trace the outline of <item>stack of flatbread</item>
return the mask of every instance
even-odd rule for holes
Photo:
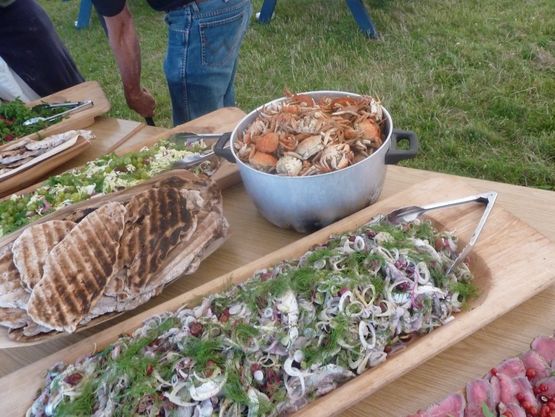
[[[0,176],[4,175],[12,171],[32,162],[48,152],[53,155],[56,154],[55,149],[62,150],[68,147],[69,142],[75,142],[79,136],[87,140],[94,138],[93,132],[86,130],[71,130],[63,133],[50,136],[42,140],[23,139],[10,144],[5,145],[0,148]]]
[[[0,325],[9,328],[9,338],[19,341],[33,341],[53,332],[74,332],[92,320],[105,314],[133,309],[161,292],[165,285],[182,275],[194,272],[201,261],[220,245],[227,235],[228,225],[223,215],[221,195],[218,188],[211,180],[181,171],[158,181],[131,188],[123,192],[98,199],[94,204],[82,205],[66,212],[58,219],[51,219],[28,227],[0,250]]]

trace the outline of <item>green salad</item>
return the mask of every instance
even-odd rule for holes
[[[0,146],[18,138],[38,131],[45,128],[50,125],[58,122],[61,118],[56,118],[47,122],[40,122],[24,127],[23,122],[31,118],[40,116],[45,117],[51,117],[68,109],[63,107],[55,108],[51,108],[47,105],[41,104],[31,108],[27,107],[23,101],[16,99],[10,102],[0,103]]]
[[[169,168],[172,163],[192,154],[206,149],[206,145],[201,142],[190,145],[178,145],[172,142],[163,141],[150,148],[145,148],[140,151],[120,156],[109,154],[89,162],[85,166],[73,169],[62,174],[50,177],[45,183],[33,192],[24,194],[14,194],[10,198],[0,201],[0,237],[16,230],[58,209],[90,198],[125,189],[148,179]]]

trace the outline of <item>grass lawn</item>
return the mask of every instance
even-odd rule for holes
[[[421,153],[416,159],[402,163],[408,166],[553,190],[555,186],[555,22],[555,2],[551,0],[466,0],[371,0],[365,2],[382,36],[380,41],[370,41],[360,33],[345,3],[338,0],[279,0],[273,21],[268,25],[260,25],[253,19],[241,51],[241,60],[236,82],[238,106],[247,111],[274,98],[281,96],[285,87],[293,91],[325,89],[349,91],[377,96],[391,112],[396,127],[415,131],[421,140]],[[139,120],[138,116],[126,107],[115,63],[103,32],[94,15],[90,28],[78,31],[73,27],[80,1],[39,0],[50,15],[86,79],[99,80],[112,103],[111,116]],[[152,11],[144,0],[129,0],[141,39],[144,86],[154,93],[158,104],[156,118],[158,125],[170,127],[171,123],[169,98],[162,69],[167,34],[162,14]],[[256,0],[253,8],[258,12],[262,1]]]

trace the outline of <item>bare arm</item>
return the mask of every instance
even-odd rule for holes
[[[147,90],[141,87],[141,60],[139,42],[131,14],[126,5],[120,13],[111,17],[105,17],[106,24],[108,31],[109,42],[117,63],[123,84],[125,97],[129,107],[144,117],[149,117],[153,116],[155,106],[155,102],[153,98]]]

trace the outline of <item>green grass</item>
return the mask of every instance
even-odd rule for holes
[[[421,140],[421,152],[416,159],[402,163],[407,166],[555,190],[555,24],[555,3],[551,0],[530,0],[521,2],[510,0],[459,1],[451,0],[373,0],[365,2],[382,36],[380,41],[370,41],[362,35],[344,2],[337,0],[279,0],[273,21],[268,25],[260,25],[253,19],[242,48],[236,83],[238,106],[247,111],[281,95],[286,87],[293,91],[336,89],[378,96],[391,112],[396,127],[415,131]],[[99,80],[112,103],[112,116],[140,120],[125,104],[116,68],[104,35],[95,15],[90,29],[78,31],[72,26],[78,11],[78,1],[41,0],[86,78]],[[170,104],[162,69],[167,34],[162,14],[152,11],[143,0],[132,0],[130,5],[141,37],[144,85],[153,92],[158,103],[156,119],[160,126],[171,126]],[[255,13],[260,9],[261,0],[253,1]]]

